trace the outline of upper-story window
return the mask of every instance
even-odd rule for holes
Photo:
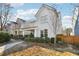
[[[47,23],[48,21],[47,22],[48,18],[48,15],[43,15],[45,16],[41,16],[41,21],[40,19],[41,23]]]

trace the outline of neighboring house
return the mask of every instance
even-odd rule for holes
[[[20,35],[28,35],[32,33],[34,36],[35,37],[45,37],[46,36],[52,38],[50,37],[55,37],[57,33],[58,34],[62,34],[62,29],[63,31],[62,26],[61,19],[60,12],[56,12],[58,11],[54,8],[50,6],[43,4],[38,11],[35,16],[36,18],[36,20],[32,21],[24,21],[24,23],[21,19],[17,19],[16,23],[18,24],[16,29],[18,33],[19,30],[21,32],[17,34]]]
[[[73,22],[73,31],[74,35],[79,35],[79,7],[76,7],[74,11]]]
[[[16,27],[15,31],[16,29],[15,33],[16,31],[16,35],[22,35],[23,34],[23,30],[20,29],[23,27],[23,23],[24,25],[26,21],[20,18],[17,18],[16,23],[17,23]]]
[[[17,26],[17,23],[12,21],[8,24],[7,23],[6,30],[7,32],[11,34],[16,35],[16,32],[15,34],[16,30],[15,30]]]
[[[10,24],[7,25],[7,32],[11,33],[9,34],[18,35],[23,35],[23,30],[20,29],[24,26],[21,26],[27,21],[22,20],[24,19],[17,18],[16,22],[11,21]]]

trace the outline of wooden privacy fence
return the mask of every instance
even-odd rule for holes
[[[57,38],[57,40],[62,41],[69,44],[79,44],[79,36],[70,36],[62,35],[58,35]]]

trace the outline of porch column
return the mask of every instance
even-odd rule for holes
[[[34,37],[38,37],[37,31],[38,32],[36,28],[34,31]]]
[[[23,37],[25,34],[23,29],[23,35],[22,33]]]

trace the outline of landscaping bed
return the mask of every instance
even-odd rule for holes
[[[37,46],[33,46],[28,48],[21,51],[20,51],[13,53],[9,54],[9,56],[76,56],[78,55],[68,52],[61,52],[53,50],[52,50],[38,46],[36,45]]]
[[[24,42],[20,44],[15,46],[10,49],[6,51],[6,53],[3,53],[7,56],[77,56],[77,55],[69,52],[63,51],[61,52],[54,49],[53,50],[53,45],[51,44],[42,43],[30,42]],[[10,53],[7,53],[8,51]]]
[[[30,42],[25,42],[18,44],[9,49],[5,50],[3,54],[3,55],[7,55],[11,53],[12,53],[23,50],[36,45],[40,46],[45,48],[52,49],[52,45],[50,44],[42,43]]]

